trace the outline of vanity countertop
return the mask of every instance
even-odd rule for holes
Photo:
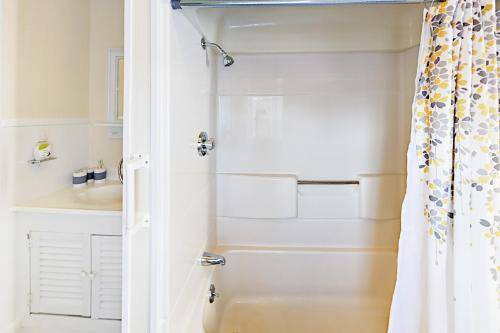
[[[102,215],[121,216],[122,212],[122,184],[118,181],[108,180],[103,184],[89,184],[80,188],[68,187],[48,195],[30,201],[19,203],[14,207],[14,212],[33,212],[56,213],[73,214],[96,215]]]

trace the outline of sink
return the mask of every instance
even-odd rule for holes
[[[78,199],[87,203],[92,204],[106,204],[120,203],[121,205],[122,199],[122,184],[104,184],[102,185],[93,185],[81,190],[77,194]]]

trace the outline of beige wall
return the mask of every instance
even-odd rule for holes
[[[89,0],[19,0],[18,30],[17,105],[16,118],[76,118],[87,117],[88,110],[89,36]]]
[[[90,50],[89,87],[89,117],[91,124],[107,122],[107,53],[109,48],[123,48],[124,42],[123,22],[124,18],[123,16],[124,0],[90,0]],[[89,163],[93,164],[102,159],[107,167],[114,170],[120,159],[122,154],[122,139],[109,139],[106,127],[101,127],[90,125],[89,141],[90,139]]]
[[[90,123],[89,130],[89,166],[95,165],[101,158],[106,166],[114,170],[122,154],[122,139],[109,139],[106,127],[98,127],[93,124],[107,122],[107,52],[109,48],[123,48],[123,12],[124,0],[18,0],[17,45],[17,71],[13,77],[17,77],[17,91],[16,106],[11,113],[2,116],[6,118],[88,118]]]
[[[0,36],[1,40],[0,47],[0,72],[1,76],[0,89],[0,121],[15,117],[16,110],[15,106],[16,102],[16,90],[17,36],[17,17],[18,7],[17,0],[0,0]]]
[[[11,207],[14,195],[13,191],[14,167],[13,161],[14,155],[14,143],[6,128],[0,125],[0,140],[6,144],[0,145],[0,265],[2,272],[0,279],[0,332],[8,332],[13,329],[16,324],[15,306],[16,298],[16,278],[14,274],[15,268],[15,246],[14,241],[15,225]],[[17,0],[0,0],[0,123],[15,113],[15,66],[16,52]]]

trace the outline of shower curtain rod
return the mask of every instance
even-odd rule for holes
[[[269,7],[292,6],[321,6],[344,5],[359,4],[357,5],[368,4],[418,4],[431,3],[433,0],[171,0],[173,9],[192,8],[219,8],[242,7]],[[440,2],[445,0],[439,0],[435,2]]]

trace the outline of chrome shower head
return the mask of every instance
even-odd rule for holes
[[[203,37],[201,40],[201,46],[204,51],[208,47],[212,47],[214,48],[222,55],[224,67],[228,67],[235,63],[233,56],[232,58],[225,50],[223,50],[218,44],[209,42]]]
[[[224,54],[223,57],[223,63],[225,67],[228,67],[232,65],[233,63],[234,65],[234,59],[230,56],[228,54]]]

